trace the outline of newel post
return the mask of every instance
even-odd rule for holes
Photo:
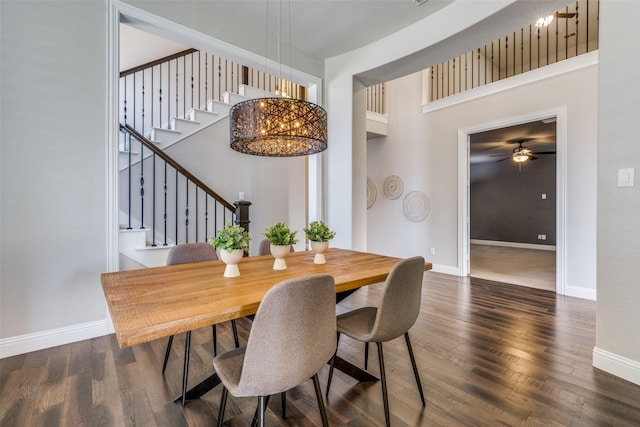
[[[249,207],[251,204],[251,202],[244,200],[234,201],[235,208],[236,206],[235,224],[242,226],[249,233],[249,226],[250,222],[249,217]]]

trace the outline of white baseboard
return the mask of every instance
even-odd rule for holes
[[[470,242],[472,244],[495,246],[508,247],[528,249],[546,250],[551,251],[556,251],[556,246],[554,245],[535,244],[514,242],[498,241],[483,240],[475,239],[471,239]]]
[[[619,377],[635,384],[640,385],[640,362],[626,358],[594,346],[593,355],[593,366],[604,371]]]
[[[447,274],[449,275],[460,276],[460,268],[444,265],[433,264],[432,266],[432,270],[429,270],[438,273]]]
[[[3,358],[25,353],[79,341],[105,335],[109,333],[109,327],[107,319],[103,319],[97,321],[74,325],[66,327],[6,338],[0,340],[0,358]]]
[[[564,291],[564,295],[574,297],[596,301],[596,289],[566,285]]]

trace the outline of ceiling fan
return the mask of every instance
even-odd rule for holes
[[[534,152],[529,148],[523,145],[523,144],[532,139],[520,139],[513,141],[508,141],[511,143],[516,143],[519,145],[513,149],[511,155],[501,154],[503,155],[493,155],[496,156],[504,157],[496,162],[498,162],[506,160],[511,159],[518,164],[520,170],[523,163],[530,160],[532,161],[538,159],[537,155],[541,155],[556,154],[556,151],[542,151]]]

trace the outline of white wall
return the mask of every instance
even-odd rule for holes
[[[420,72],[388,83],[389,136],[368,142],[368,176],[373,179],[380,191],[377,202],[368,210],[368,250],[398,256],[422,255],[443,271],[452,271],[460,267],[458,258],[458,155],[457,134],[459,129],[566,106],[567,119],[567,287],[579,288],[587,294],[594,294],[596,286],[596,194],[593,190],[596,185],[597,125],[597,66],[591,66],[571,73],[536,82],[422,115],[421,78]],[[431,215],[421,223],[410,222],[403,216],[402,199],[388,200],[381,193],[384,178],[393,174],[401,176],[405,183],[405,194],[414,190],[424,191],[431,200]],[[394,239],[393,236],[410,236],[409,244],[405,246],[405,239]],[[429,248],[436,248],[436,256],[429,255]]]
[[[306,212],[306,182],[306,157],[282,158],[272,158],[242,154],[229,149],[229,119],[226,118],[183,141],[168,148],[167,153],[205,183],[207,183],[224,198],[232,203],[238,199],[238,192],[244,192],[245,200],[251,201],[250,214],[251,253],[256,254],[260,241],[264,238],[262,234],[266,227],[280,221],[286,222],[292,230],[299,230],[296,236],[300,239],[295,249],[300,250],[304,249],[304,233],[301,229],[305,226]]]
[[[106,310],[99,275],[107,269],[106,190],[106,98],[107,56],[106,2],[1,1],[1,67],[1,165],[0,348],[3,356],[18,348],[29,350],[35,335],[46,331],[58,333],[58,338],[96,336],[106,332]],[[53,340],[50,345],[61,342]]]
[[[640,183],[640,144],[638,132],[638,121],[640,110],[637,71],[640,61],[640,30],[636,24],[636,19],[640,14],[640,2],[632,1],[600,2],[601,12],[600,24],[599,115],[598,184],[598,244],[597,337],[594,352],[594,366],[613,373],[640,385]],[[617,187],[618,168],[635,168],[635,187]]]

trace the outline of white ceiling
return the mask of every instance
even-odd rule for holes
[[[387,36],[421,20],[452,2],[454,0],[427,0],[419,6],[414,0],[228,0],[206,1],[180,0],[186,8],[201,16],[211,16],[212,26],[224,21],[227,27],[236,29],[237,37],[258,39],[262,45],[258,53],[275,57],[278,46],[283,50],[282,57],[289,57],[288,46],[292,45],[294,50],[323,60],[366,45]],[[191,47],[134,28],[136,22],[131,22],[133,26],[121,24],[121,71]]]
[[[306,54],[324,59],[338,55],[366,45],[387,36],[421,20],[453,1],[451,0],[428,0],[420,6],[413,0],[232,0],[212,1],[213,12],[224,14],[227,19],[237,23],[239,29],[253,29],[264,34],[269,21],[269,45],[276,45],[278,28],[281,34],[280,40],[286,44],[290,40],[295,47]],[[279,27],[277,19],[279,12],[281,17]]]

